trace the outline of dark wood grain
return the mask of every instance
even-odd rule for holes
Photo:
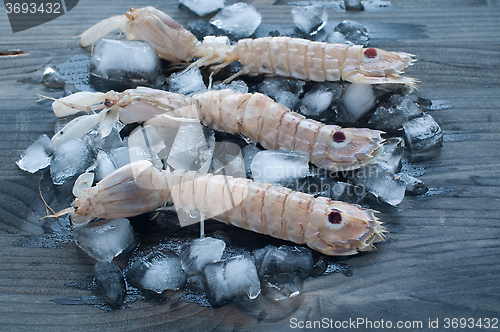
[[[432,111],[432,116],[441,124],[445,134],[444,144],[435,157],[418,160],[426,172],[421,177],[432,189],[430,194],[420,197],[407,197],[398,208],[380,214],[390,231],[387,241],[379,244],[377,251],[351,257],[344,261],[352,266],[353,276],[338,274],[306,280],[303,294],[288,307],[298,307],[289,317],[273,321],[270,317],[279,318],[280,309],[265,308],[271,315],[259,320],[259,309],[243,304],[233,304],[215,309],[173,300],[165,304],[137,301],[124,310],[107,311],[91,305],[64,305],[60,302],[96,296],[92,291],[68,286],[71,282],[92,281],[94,262],[71,243],[45,248],[24,247],[18,244],[28,236],[39,236],[44,234],[43,222],[38,220],[44,212],[39,193],[40,174],[30,175],[18,169],[15,162],[22,151],[41,134],[52,132],[55,120],[48,103],[36,103],[39,94],[58,98],[60,93],[47,90],[40,82],[44,67],[61,63],[74,54],[89,54],[72,38],[102,19],[125,12],[129,7],[155,6],[183,24],[193,17],[173,1],[108,1],[82,0],[73,10],[52,22],[15,34],[11,32],[5,12],[0,13],[0,52],[20,48],[30,55],[0,58],[0,145],[2,156],[0,162],[0,330],[32,331],[137,330],[147,331],[230,330],[290,330],[290,318],[318,320],[325,318],[339,320],[365,318],[375,321],[423,321],[426,330],[428,319],[462,318],[500,318],[500,293],[498,283],[500,272],[500,133],[499,95],[500,86],[500,4],[493,0],[391,1],[398,9],[375,12],[349,13],[328,12],[330,21],[357,20],[372,28],[372,46],[417,54],[418,61],[408,73],[422,81],[417,95],[431,99],[443,99],[451,102],[451,109]],[[290,7],[283,5],[261,5],[257,7],[265,22],[292,26]]]

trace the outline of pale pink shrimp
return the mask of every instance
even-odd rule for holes
[[[93,43],[115,29],[120,29],[126,33],[129,39],[135,39],[147,41],[153,46],[160,57],[171,62],[189,61],[200,58],[190,66],[205,66],[219,64],[214,68],[219,69],[237,60],[243,65],[243,69],[224,82],[228,82],[241,74],[256,75],[261,74],[276,75],[320,82],[344,80],[354,83],[371,84],[396,83],[405,84],[412,88],[416,87],[417,80],[401,76],[403,70],[414,63],[413,54],[401,52],[390,52],[374,48],[366,48],[344,44],[332,44],[288,37],[269,37],[253,39],[243,39],[232,45],[227,37],[206,36],[202,43],[168,15],[151,7],[132,9],[124,15],[115,16],[98,23],[81,34],[81,43],[84,47]]]
[[[315,198],[311,195],[293,191],[287,188],[253,181],[247,179],[177,170],[173,172],[157,170],[149,161],[141,160],[127,165],[113,172],[94,186],[86,189],[76,199],[73,207],[62,211],[57,215],[73,212],[78,216],[72,220],[77,223],[85,223],[94,218],[108,218],[129,217],[156,210],[169,202],[174,202],[177,208],[187,212],[197,211],[204,216],[242,228],[300,244],[306,244],[311,248],[328,255],[350,255],[372,249],[374,243],[383,240],[385,229],[374,215],[372,210],[322,197]]]
[[[210,91],[189,97],[175,93],[147,88],[137,88],[118,93],[111,91],[105,94],[99,93],[89,97],[94,101],[103,103],[96,108],[103,108],[107,106],[120,107],[119,116],[120,120],[125,123],[142,122],[147,121],[160,114],[167,114],[174,117],[191,118],[199,118],[203,124],[213,129],[233,134],[242,134],[266,148],[275,150],[281,148],[297,151],[308,155],[311,163],[334,171],[355,169],[374,161],[383,149],[380,131],[362,128],[344,128],[334,125],[327,125],[304,117],[275,102],[271,98],[259,93],[235,93],[230,90]],[[52,105],[57,116],[64,116],[87,108],[78,106],[82,99],[77,93],[57,100]],[[64,135],[71,135],[70,131],[63,128]]]

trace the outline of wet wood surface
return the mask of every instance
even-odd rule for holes
[[[234,303],[217,309],[176,301],[161,304],[135,300],[127,309],[107,311],[92,305],[78,305],[78,299],[92,298],[95,293],[82,287],[71,287],[72,283],[92,281],[94,262],[72,243],[34,247],[29,245],[29,236],[41,236],[48,231],[38,219],[45,212],[39,198],[40,174],[31,175],[18,169],[15,163],[22,151],[42,133],[52,134],[55,120],[48,103],[37,104],[38,94],[59,98],[62,92],[48,90],[39,82],[45,66],[60,64],[74,54],[88,54],[73,37],[101,19],[124,13],[130,7],[155,6],[183,24],[194,17],[172,1],[107,1],[82,0],[73,10],[55,20],[38,27],[12,34],[5,11],[0,12],[0,52],[18,49],[28,54],[0,58],[0,146],[2,153],[0,163],[0,330],[21,331],[140,330],[144,331],[231,330],[288,330],[292,327],[290,319],[348,321],[363,319],[375,322],[422,321],[424,331],[428,329],[429,320],[439,320],[440,331],[445,328],[446,318],[488,319],[500,319],[500,293],[498,283],[500,271],[500,170],[500,110],[500,2],[492,0],[391,1],[396,8],[371,12],[345,13],[329,11],[329,20],[339,22],[346,19],[359,21],[372,29],[371,45],[384,49],[405,51],[416,55],[418,60],[408,74],[421,80],[420,88],[415,94],[428,99],[447,100],[452,108],[430,112],[445,130],[444,145],[432,156],[422,157],[418,162],[426,172],[420,177],[432,189],[430,194],[420,197],[407,197],[397,209],[385,211],[379,215],[391,232],[386,242],[379,244],[377,251],[351,257],[343,261],[352,266],[350,274],[337,274],[305,280],[303,293],[295,302],[287,304],[288,316],[279,308],[254,308]],[[276,23],[292,27],[290,7],[285,5],[267,5],[260,2],[256,6],[265,23]],[[365,323],[358,330],[371,330]],[[477,326],[466,330],[481,330]]]

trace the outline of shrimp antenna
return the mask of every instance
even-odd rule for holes
[[[42,193],[41,190],[41,181],[43,177],[43,173],[40,178],[39,185],[39,194],[41,198],[43,203],[45,206],[47,215],[39,219],[40,220],[47,218],[54,217],[58,217],[75,211],[73,207],[70,207],[57,212],[54,211],[48,204],[44,198]],[[51,213],[53,214],[49,214],[49,210]]]

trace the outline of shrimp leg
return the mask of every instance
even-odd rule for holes
[[[374,243],[383,239],[385,230],[372,211],[358,206],[293,191],[287,188],[253,181],[247,179],[177,170],[172,172],[157,170],[149,161],[141,160],[127,165],[113,172],[94,186],[86,189],[76,199],[73,207],[74,213],[88,221],[93,218],[106,218],[129,217],[152,211],[170,202],[175,202],[176,208],[188,211],[196,209],[205,216],[242,228],[300,244],[306,244],[311,248],[327,255],[349,255],[372,249]]]

